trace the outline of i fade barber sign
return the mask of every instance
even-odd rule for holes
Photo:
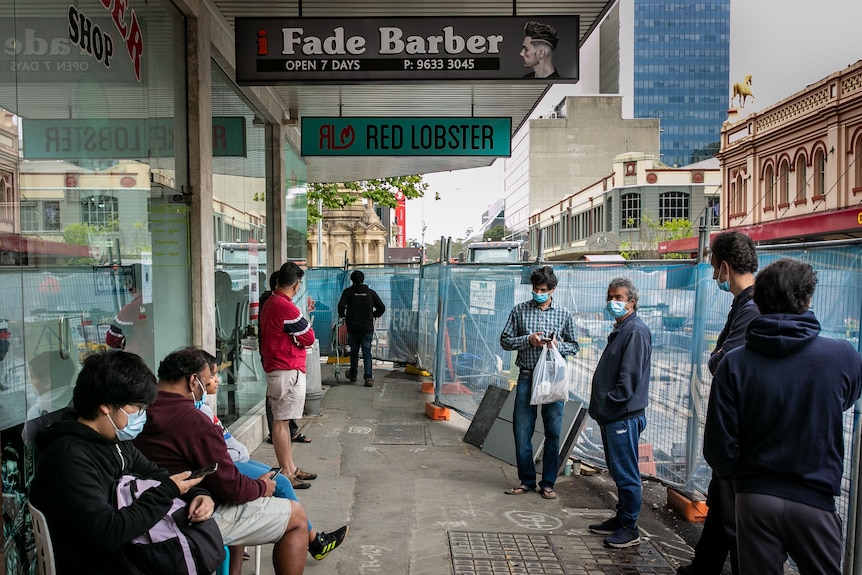
[[[237,82],[243,85],[267,85],[322,82],[421,81],[430,80],[572,82],[578,81],[579,16],[530,16],[524,17],[397,18],[239,18],[235,20]],[[536,53],[541,48],[543,61],[537,66]],[[551,71],[540,75],[538,69]]]

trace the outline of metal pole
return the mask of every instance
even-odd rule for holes
[[[323,217],[322,212],[323,207],[322,202],[322,198],[318,198],[318,209],[319,219],[317,225],[317,266],[322,268],[322,221]]]

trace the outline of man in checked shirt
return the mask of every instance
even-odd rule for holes
[[[554,302],[553,294],[558,282],[553,270],[549,265],[533,270],[530,279],[532,286],[532,299],[515,305],[500,336],[501,347],[506,350],[518,350],[516,364],[520,369],[515,394],[513,426],[518,472],[520,483],[505,493],[516,495],[536,491],[536,472],[531,440],[535,427],[538,406],[530,404],[533,376],[533,371],[544,346],[555,346],[563,356],[574,355],[579,351],[576,328],[570,311]],[[556,499],[554,488],[559,468],[560,446],[564,401],[541,405],[541,411],[545,434],[542,477],[539,483],[539,491],[544,499]]]

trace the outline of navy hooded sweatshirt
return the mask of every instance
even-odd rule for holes
[[[752,319],[746,333],[746,344],[729,352],[719,365],[713,380],[704,434],[704,456],[718,476],[734,481],[737,492],[771,495],[831,511],[835,511],[834,496],[838,495],[843,470],[844,442],[843,412],[849,409],[860,396],[862,388],[862,358],[849,342],[820,337],[820,324],[811,311],[800,314],[767,314]]]

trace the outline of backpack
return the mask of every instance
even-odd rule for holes
[[[129,568],[135,573],[146,575],[201,575],[213,573],[224,560],[225,552],[221,534],[214,519],[193,523],[189,522],[187,504],[179,498],[174,498],[171,507],[161,519],[144,534],[135,538],[123,547],[122,552]],[[140,478],[124,474],[118,481],[116,492],[118,510],[129,506],[148,489],[160,485],[160,481]]]

